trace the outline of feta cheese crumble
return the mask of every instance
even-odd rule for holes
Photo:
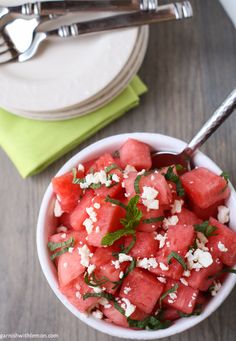
[[[137,261],[137,267],[140,267],[145,269],[156,268],[157,268],[158,264],[155,258],[144,258],[142,259]]]
[[[157,234],[154,238],[154,239],[159,241],[159,247],[160,249],[163,248],[166,242],[167,236],[167,234],[161,235],[163,234]]]
[[[197,249],[195,250],[189,250],[185,257],[187,258],[187,263],[188,269],[197,269],[206,268],[210,266],[213,262],[213,260],[211,255],[209,252],[201,250],[202,249]]]
[[[131,291],[131,288],[129,287],[125,287],[124,290],[123,290],[126,295]]]
[[[60,202],[59,203],[58,199],[56,199],[54,209],[54,216],[57,217],[61,217],[64,212],[61,207]]]
[[[64,232],[64,233],[68,231],[67,227],[63,226],[59,226],[57,229],[57,233]]]
[[[81,257],[81,262],[80,260],[81,265],[85,266],[83,267],[88,267],[89,265],[89,261],[90,251],[86,244],[82,247],[77,249],[79,250],[78,251]]]
[[[160,282],[164,284],[166,283],[166,278],[164,277],[158,276],[157,278],[159,282]]]
[[[163,227],[164,229],[168,229],[168,227],[173,225],[177,225],[177,224],[179,220],[177,215],[171,215],[173,216],[164,219],[163,222]]]
[[[85,170],[84,166],[82,165],[84,164],[79,164],[77,168],[78,168],[78,171],[80,171],[84,172]]]
[[[207,244],[208,240],[204,234],[200,232],[197,232],[196,244],[198,248],[204,251],[209,251],[208,247],[204,246]]]
[[[188,286],[188,283],[186,279],[182,278],[180,278],[180,282],[186,286]]]
[[[165,263],[160,262],[159,265],[162,271],[168,271],[169,270],[169,266],[164,264]]]
[[[94,311],[93,310],[92,314],[94,318],[98,319],[102,319],[103,317],[103,313],[99,310],[98,309]]]
[[[218,243],[218,249],[222,252],[227,252],[228,251],[228,247],[227,249],[224,244],[220,241]]]
[[[182,211],[182,207],[184,203],[184,201],[182,200],[175,200],[173,205],[171,205],[172,209],[171,210],[171,214],[180,213]]]
[[[221,284],[219,281],[214,281],[210,291],[212,296],[216,296],[216,295],[220,289],[222,285]]]
[[[124,303],[121,304],[121,306],[124,310],[125,312],[125,316],[128,317],[135,311],[136,307],[135,305],[131,304],[129,300],[127,298],[123,298],[120,300]]]
[[[92,275],[90,274],[95,270],[96,266],[97,265],[91,264],[90,264],[87,269],[88,275]]]
[[[222,205],[218,207],[218,213],[217,218],[220,223],[224,224],[229,222],[230,215],[230,211],[228,207]]]
[[[119,263],[122,263],[127,261],[131,261],[134,259],[132,257],[124,253],[119,253]]]
[[[142,202],[143,203],[145,207],[146,206],[148,210],[151,209],[159,209],[159,200],[156,199],[156,196],[157,198],[159,192],[153,188],[148,186],[144,186],[143,189],[142,196],[141,194]]]

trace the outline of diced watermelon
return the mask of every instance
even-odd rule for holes
[[[226,180],[222,177],[215,174],[209,170],[203,167],[199,167],[186,173],[181,176],[181,180],[184,188],[188,196],[193,203],[201,209],[205,209],[214,204],[224,199],[228,198],[229,194],[229,190]]]
[[[116,309],[113,304],[110,304],[110,307],[106,308],[105,307],[102,309],[103,313],[109,320],[111,322],[120,326],[125,327],[129,327],[127,320],[127,318]],[[130,318],[136,320],[141,320],[145,319],[148,315],[144,312],[136,308],[134,312],[130,315]]]
[[[193,270],[192,269],[190,277],[186,279],[189,285],[190,286],[195,289],[200,289],[198,290],[204,291],[208,289],[213,282],[215,278],[208,278],[210,277],[221,271],[222,267],[222,263],[217,259],[213,261],[213,262],[209,267],[200,269],[199,271]]]
[[[84,267],[80,262],[81,262],[81,257],[79,253],[77,248],[73,248],[75,249],[71,252],[73,253],[67,252],[63,254],[59,257],[58,266],[58,276],[59,284],[62,288],[68,284],[73,280],[83,273],[85,268]]]
[[[87,293],[93,292],[93,289],[88,286],[84,281],[84,279],[83,274],[76,279],[68,285],[64,287],[60,287],[61,292],[65,295],[72,304],[81,312],[88,312],[90,311],[98,304],[99,298],[93,297],[91,297],[85,300],[83,300],[83,295]]]
[[[128,299],[133,304],[138,308],[148,314],[151,313],[157,302],[157,301],[162,293],[163,289],[163,285],[152,275],[147,271],[136,268],[124,279],[120,292],[120,296]],[[127,287],[131,289],[128,293],[125,289]]]
[[[157,261],[159,264],[159,266],[155,268],[150,268],[150,271],[158,275],[163,275],[167,277],[170,277],[174,279],[180,279],[181,276],[184,270],[181,264],[174,258],[171,260],[171,264],[168,265],[167,260],[168,255],[172,252],[177,252],[183,259],[189,248],[193,244],[195,237],[195,233],[194,229],[192,225],[176,225],[174,226],[169,226],[167,233],[167,237],[165,245],[157,254]],[[167,271],[163,266],[160,266],[161,263],[168,267]]]
[[[87,234],[86,231],[82,231],[78,232],[77,231],[69,230],[68,232],[64,233],[63,232],[54,234],[49,237],[49,242],[58,243],[64,242],[68,240],[72,237],[74,238],[75,244],[82,242],[82,244],[86,243],[86,238]],[[59,249],[55,250],[58,251],[58,250]]]
[[[154,218],[159,218],[163,217],[164,219],[164,212],[162,208],[160,208],[157,210],[150,210],[148,211],[146,207],[144,205],[140,204],[139,203],[138,207],[142,212],[142,219],[140,223],[137,227],[136,229],[137,231],[150,232],[154,231],[160,228],[162,224],[162,220],[150,223],[146,223],[142,221],[147,220]]]
[[[166,284],[164,289],[164,293],[166,292],[176,285],[178,285],[178,287],[175,293],[176,297],[172,294],[167,295],[167,297],[163,299],[163,304],[182,312],[186,314],[190,314],[193,312],[198,294],[198,290],[194,290],[194,289],[188,286],[183,285],[181,282],[170,280],[168,280]]]
[[[105,277],[109,279],[110,281],[103,284],[102,283],[102,287],[105,287],[107,292],[112,293],[114,293],[117,289],[118,288],[113,288],[115,284],[110,282],[116,282],[120,280],[119,276],[121,272],[124,272],[126,268],[128,263],[124,262],[120,264],[118,269],[116,269],[115,264],[111,262],[113,261],[114,263],[117,259],[111,254],[114,252],[118,251],[118,249],[113,247],[109,247],[105,248],[97,248],[92,258],[91,259],[91,264],[94,264],[96,267],[94,271],[96,278],[101,279]]]
[[[120,221],[125,215],[125,210],[121,207],[116,205],[112,205],[110,202],[106,202],[104,197],[97,196],[93,201],[93,205],[96,203],[100,205],[100,209],[95,209],[97,216],[96,218],[97,220],[90,234],[88,234],[88,244],[98,247],[101,247],[101,243],[102,239],[108,232],[112,232],[118,229],[122,228]]]
[[[115,164],[115,160],[114,159],[110,153],[105,153],[96,160],[95,161],[91,166],[92,171],[95,172],[100,172],[98,171],[103,170],[107,167],[113,164]]]
[[[59,217],[59,225],[61,225],[67,227],[69,229],[73,228],[72,227],[70,223],[70,214],[68,213],[63,213],[61,217]]]
[[[165,309],[161,312],[161,318],[163,321],[166,320],[170,321],[174,321],[180,318],[180,315],[178,311],[174,308],[169,308],[169,307]]]
[[[200,218],[199,219],[195,213],[183,207],[182,208],[181,212],[176,214],[177,215],[179,220],[178,219],[178,224],[183,225],[188,225],[201,224],[202,222],[202,220]]]
[[[69,213],[73,210],[77,203],[82,193],[82,191],[79,185],[78,184],[74,184],[72,183],[73,179],[73,175],[71,171],[61,176],[53,178],[52,181],[53,190],[58,197],[63,211]],[[80,171],[77,171],[77,177],[81,179],[84,175],[84,173]]]
[[[92,190],[86,190],[85,194],[72,212],[70,216],[70,223],[73,229],[78,230],[84,230],[85,228],[83,225],[84,220],[88,217],[86,210],[87,207],[90,207],[92,199],[94,198],[94,191]]]
[[[214,218],[210,218],[209,223],[212,225],[217,227],[217,230],[213,233],[217,235],[209,237],[207,246],[210,250],[210,251],[214,256],[215,257],[219,257],[220,260],[226,265],[230,266],[234,266],[236,263],[236,232],[232,230],[228,227],[227,226],[222,224],[215,219]]]
[[[92,159],[92,160],[87,161],[83,163],[84,169],[85,169],[85,173],[86,175],[92,171],[94,169],[91,169],[93,164],[96,162],[96,159]]]
[[[218,212],[218,206],[223,205],[225,201],[226,200],[222,200],[212,205],[205,209],[203,209],[192,203],[191,204],[191,208],[195,213],[198,217],[204,220],[208,220],[210,216],[211,217],[216,217]]]
[[[136,232],[136,240],[135,244],[129,253],[132,257],[138,258],[153,257],[155,256],[158,250],[159,243],[158,241],[154,239],[155,235],[154,233],[146,232]],[[129,246],[133,239],[132,236],[126,236],[124,246],[127,247]]]
[[[124,168],[128,165],[130,165],[134,167],[138,170],[143,170],[141,169],[149,170],[151,167],[152,163],[151,158],[150,147],[146,144],[142,142],[138,141],[134,139],[128,139],[123,145],[119,151],[120,155],[120,159],[122,167]]]
[[[164,207],[163,208],[167,210],[172,202],[172,195],[171,190],[167,182],[162,174],[156,171],[148,175],[143,175],[141,178],[139,182],[139,188],[142,195],[144,185],[145,186],[153,188],[158,191],[157,199],[159,200],[159,205]],[[125,182],[125,186],[126,194],[130,197],[134,196],[135,194],[134,183],[137,176],[137,172],[130,172],[124,182]]]
[[[173,199],[172,195],[171,190],[164,176],[160,173],[156,171],[155,172],[150,174],[146,176],[142,176],[139,183],[139,187],[142,194],[144,186],[151,187],[158,191],[158,195],[157,198],[159,201],[159,205],[164,207],[162,208],[167,209],[168,209]]]

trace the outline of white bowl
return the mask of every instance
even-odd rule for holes
[[[228,276],[218,294],[211,299],[201,315],[183,319],[185,318],[180,319],[167,329],[154,331],[142,330],[133,330],[117,326],[94,318],[81,313],[75,308],[59,290],[56,270],[49,257],[47,246],[48,237],[55,232],[55,228],[53,214],[54,197],[51,183],[47,189],[42,202],[39,214],[37,229],[37,247],[39,260],[46,279],[54,292],[59,299],[65,306],[69,310],[82,321],[88,325],[104,333],[117,337],[133,339],[158,339],[171,336],[184,331],[196,325],[205,319],[217,309],[230,293],[236,282],[236,276],[232,274]],[[106,152],[112,152],[116,150],[129,138],[133,138],[144,142],[151,146],[154,150],[165,150],[180,151],[185,147],[185,143],[178,139],[163,135],[148,133],[134,133],[130,134],[123,134],[109,137],[101,140],[87,147],[70,159],[60,170],[57,174],[57,176],[65,173],[69,171],[78,164],[97,157]],[[222,171],[216,164],[201,152],[197,152],[194,160],[197,166],[203,166],[220,175]],[[236,215],[233,215],[236,209],[236,193],[231,184],[231,194],[227,204],[231,210],[230,223],[231,228],[236,231]]]

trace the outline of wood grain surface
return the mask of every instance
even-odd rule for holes
[[[44,192],[51,178],[62,165],[74,154],[89,144],[101,138],[117,133],[141,131],[164,133],[187,140],[191,137],[236,84],[236,32],[217,0],[192,0],[195,14],[193,19],[186,22],[168,23],[152,27],[149,46],[146,57],[140,72],[141,77],[149,87],[149,92],[143,98],[140,106],[95,135],[78,148],[55,163],[41,174],[25,180],[21,178],[4,152],[0,150],[0,211],[1,215],[0,262],[0,333],[55,333],[59,335],[59,340],[100,341],[118,341],[118,338],[113,338],[89,328],[72,315],[57,299],[48,285],[41,270],[37,257],[35,238],[37,217],[40,203]],[[213,315],[201,324],[181,334],[165,339],[171,341],[236,341],[236,290],[233,290],[229,297]],[[230,173],[232,181],[236,186],[236,113],[218,130],[203,149],[218,165]]]

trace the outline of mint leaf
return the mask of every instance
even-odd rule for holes
[[[217,230],[217,227],[212,225],[209,225],[209,221],[207,220],[200,224],[195,224],[194,227],[195,231],[203,233],[207,238],[211,236],[215,236],[218,235],[213,233]]]
[[[227,172],[223,171],[220,176],[224,178],[228,184],[229,181],[229,174]]]
[[[135,230],[131,229],[126,229],[125,228],[109,233],[107,233],[102,239],[101,244],[104,246],[109,246],[113,245],[113,243],[121,238],[121,237],[126,236],[131,234],[135,234]]]
[[[125,312],[123,308],[121,308],[121,307],[116,300],[116,298],[111,294],[104,292],[100,292],[102,293],[87,293],[83,295],[83,300],[85,300],[91,297],[96,297],[105,298],[109,301],[114,303],[114,307],[123,315],[125,316]]]
[[[121,219],[120,221],[124,228],[110,233],[107,233],[103,238],[101,242],[102,245],[111,246],[115,241],[120,239],[121,237],[132,234],[131,235],[135,234],[135,230],[134,228],[139,224],[142,217],[142,211],[138,209],[137,205],[139,201],[139,196],[137,195],[130,199],[130,200],[127,206],[124,205],[124,204],[117,200],[107,197],[106,200],[112,203],[120,206],[126,209],[126,214],[125,218]]]
[[[150,172],[144,172],[143,174],[139,174],[136,178],[134,182],[134,189],[136,193],[137,194],[141,194],[140,188],[139,187],[139,183],[142,177],[142,176],[146,176],[150,174]]]
[[[67,246],[73,246],[74,244],[74,239],[75,238],[71,237],[66,241],[57,243],[53,242],[49,242],[47,245],[50,251],[53,251],[59,248],[61,248]]]
[[[175,284],[173,287],[168,290],[163,294],[162,295],[159,300],[159,305],[161,308],[162,304],[162,301],[171,293],[172,293],[176,292],[178,288],[178,284]]]
[[[50,259],[53,260],[57,257],[67,252],[68,252],[69,248],[70,247],[66,247],[61,250],[57,252],[50,256]]]
[[[109,202],[113,204],[121,207],[125,209],[128,207],[125,205],[125,204],[118,200],[114,199],[109,196],[108,195],[105,199],[105,202]]]
[[[157,222],[163,221],[164,220],[164,216],[160,216],[158,217],[154,217],[149,219],[145,219],[141,221],[142,223],[147,224],[151,224]]]
[[[177,175],[173,172],[174,166],[169,166],[171,167],[168,167],[166,174],[164,174],[165,179],[168,181],[170,181],[176,184],[176,188],[177,194],[180,198],[181,197],[185,195],[184,187],[183,189],[182,184],[178,175]]]
[[[168,264],[170,264],[172,259],[173,258],[177,260],[182,266],[185,269],[183,270],[187,270],[187,266],[184,260],[177,252],[173,251],[168,255],[167,260]]]
[[[112,282],[116,285],[111,289],[116,289],[118,286],[122,284],[123,280],[127,277],[129,273],[133,271],[136,266],[136,261],[137,260],[133,259],[128,267],[127,267],[123,276],[119,281],[115,282]]]
[[[116,164],[110,164],[112,165],[108,166],[104,169],[106,173],[109,173],[111,170],[118,169],[122,171],[122,169]]]
[[[108,282],[110,282],[109,278],[105,277],[105,276],[99,279],[97,278],[96,277],[94,273],[92,273],[90,277],[87,272],[84,277],[84,282],[88,285],[94,287],[99,287],[104,284]]]
[[[163,322],[159,320],[155,317],[154,316],[150,316],[142,320],[136,320],[129,318],[127,320],[129,324],[129,327],[133,328],[142,329],[155,330],[168,328],[171,324],[171,322],[169,321],[163,321]]]

